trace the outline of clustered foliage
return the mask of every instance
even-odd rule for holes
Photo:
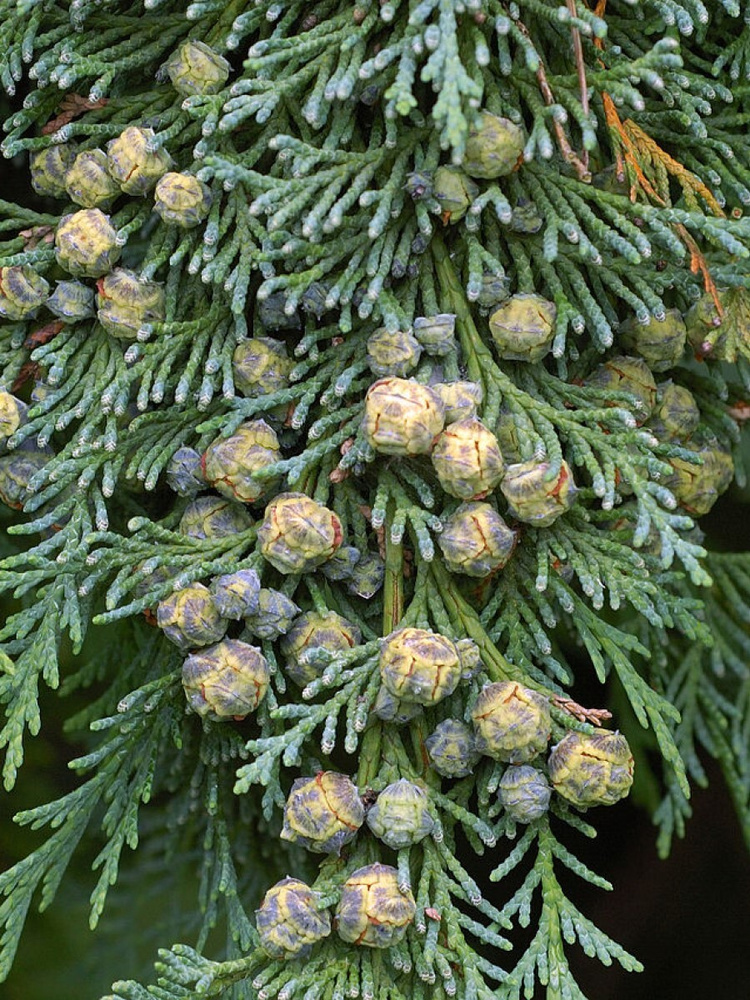
[[[717,758],[750,841],[750,564],[744,554],[706,553],[697,523],[734,479],[745,485],[740,438],[750,390],[750,144],[747,139],[750,8],[736,0],[516,0],[319,0],[0,0],[0,83],[26,94],[6,123],[2,154],[29,165],[24,205],[0,201],[0,497],[13,511],[0,585],[17,603],[0,631],[5,788],[14,786],[28,736],[40,732],[39,685],[91,694],[69,728],[91,733],[75,790],[16,818],[49,839],[0,877],[0,971],[7,974],[30,905],[51,903],[77,845],[99,827],[90,923],[97,924],[125,848],[144,850],[163,872],[197,871],[194,913],[174,933],[191,942],[161,952],[156,986],[116,982],[117,1000],[224,995],[285,1000],[369,999],[582,997],[565,953],[577,941],[588,956],[636,970],[639,963],[576,908],[558,879],[563,868],[604,889],[611,887],[572,854],[567,841],[595,834],[588,809],[620,800],[654,748],[662,761],[655,818],[663,854],[690,817],[690,783],[703,783],[702,750]],[[644,735],[604,710],[577,705],[571,648],[602,684],[617,677]],[[497,888],[495,906],[469,873],[469,853],[490,854]],[[227,929],[224,955],[204,955],[212,928]],[[58,658],[69,641],[78,667],[61,677]],[[105,636],[108,652],[87,650],[92,631]]]

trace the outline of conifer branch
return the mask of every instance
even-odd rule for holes
[[[0,589],[13,604],[0,632],[0,696],[6,788],[25,777],[24,740],[44,730],[39,688],[78,693],[69,731],[88,734],[74,790],[20,814],[18,823],[51,828],[47,841],[0,876],[0,976],[6,975],[31,903],[50,904],[76,851],[97,836],[91,923],[99,921],[128,846],[159,894],[178,881],[195,896],[177,917],[151,985],[118,980],[110,996],[121,1000],[236,995],[258,1000],[328,1000],[334,998],[514,1000],[540,989],[552,997],[583,997],[568,964],[568,947],[632,971],[640,965],[566,897],[567,872],[607,891],[610,883],[571,853],[572,833],[594,836],[595,808],[626,796],[636,767],[659,829],[659,851],[686,831],[692,785],[706,783],[706,754],[717,760],[750,843],[750,687],[747,668],[750,574],[743,553],[714,553],[707,513],[731,483],[745,484],[745,414],[750,382],[750,153],[746,144],[748,33],[734,4],[555,4],[493,0],[338,3],[147,0],[126,6],[111,0],[0,0],[0,85],[14,98],[1,148],[24,189],[21,206],[0,200],[0,499],[7,508]],[[586,707],[576,686],[587,673],[604,691]],[[491,898],[474,861],[489,855],[497,892]],[[131,877],[116,889],[127,910]]]

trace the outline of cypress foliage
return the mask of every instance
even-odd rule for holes
[[[596,806],[617,806],[635,779],[660,789],[652,808],[662,855],[684,833],[705,753],[717,759],[750,844],[750,563],[745,553],[707,552],[699,522],[733,481],[744,487],[750,365],[750,146],[747,139],[750,9],[736,0],[516,0],[319,0],[69,0],[0,0],[0,81],[13,106],[1,150],[25,172],[22,205],[0,200],[0,497],[9,510],[0,584],[13,609],[0,629],[0,695],[5,789],[18,779],[27,740],[41,730],[40,687],[77,694],[68,729],[86,742],[72,792],[17,815],[18,824],[47,833],[44,843],[0,877],[0,976],[8,974],[29,908],[65,895],[65,870],[77,849],[96,841],[90,924],[96,926],[126,850],[138,850],[165,895],[190,870],[195,898],[164,940],[153,985],[116,981],[116,1000],[224,995],[262,1000],[582,998],[566,957],[574,944],[602,963],[641,966],[568,898],[565,870],[604,890],[612,887],[573,854],[578,835],[595,836]],[[625,692],[638,728],[605,707],[612,678]],[[493,898],[470,874],[473,853],[490,859]],[[579,705],[581,673],[603,685],[597,706]]]

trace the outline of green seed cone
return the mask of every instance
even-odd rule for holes
[[[552,749],[549,761],[549,772],[552,785],[556,792],[581,809],[597,805],[611,805],[627,795],[633,782],[633,758],[625,737],[618,733],[603,731],[589,735],[571,731]]]
[[[345,942],[374,948],[387,948],[401,940],[416,914],[416,904],[411,891],[399,888],[397,869],[379,863],[375,863],[355,870],[343,885],[339,904],[336,913],[335,924],[339,935]]]
[[[458,650],[451,640],[439,634],[420,628],[407,627],[395,631],[384,640],[381,650],[379,665],[382,682],[394,697],[424,705],[435,704],[452,693],[461,681],[462,668]]]
[[[320,894],[315,892],[302,881],[287,876],[267,891],[259,908],[256,912],[256,926],[262,947],[272,959],[302,958],[309,953],[312,945],[329,935],[331,931],[331,921],[329,913],[319,907]]]
[[[548,701],[542,695],[515,682],[506,681],[487,684],[481,691],[472,712],[472,718],[476,731],[476,746],[482,753],[500,760],[516,763],[526,763],[545,750],[551,733],[551,721]]]
[[[236,639],[226,639],[217,644],[195,652],[185,660],[182,673],[182,683],[190,708],[199,715],[213,721],[242,720],[256,709],[265,696],[269,685],[270,673],[268,663],[258,648]]]
[[[355,785],[347,776],[333,772],[321,772],[313,777],[303,777],[295,780],[285,806],[281,839],[299,843],[314,853],[339,854],[343,846],[353,839],[364,822],[365,816],[364,806]]]

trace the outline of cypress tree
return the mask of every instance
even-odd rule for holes
[[[652,812],[662,856],[684,831],[706,755],[718,760],[746,840],[750,843],[750,564],[745,552],[712,551],[700,522],[730,485],[744,487],[750,365],[750,145],[747,138],[750,17],[738,0],[409,0],[255,0],[0,0],[0,79],[9,105],[2,148],[19,193],[0,204],[0,497],[6,508],[0,579],[10,612],[0,631],[0,696],[5,790],[14,787],[29,739],[44,729],[40,688],[59,689],[67,727],[81,746],[71,790],[14,817],[47,839],[0,876],[0,975],[8,974],[30,906],[65,898],[69,860],[96,844],[90,922],[96,926],[127,849],[161,899],[190,897],[167,928],[132,918],[121,933],[162,947],[154,982],[116,981],[116,1000],[224,995],[262,1000],[583,998],[567,958],[576,941],[590,958],[636,971],[641,965],[568,898],[566,871],[605,890],[612,887],[572,853],[633,785]],[[479,854],[494,886],[475,879]]]

